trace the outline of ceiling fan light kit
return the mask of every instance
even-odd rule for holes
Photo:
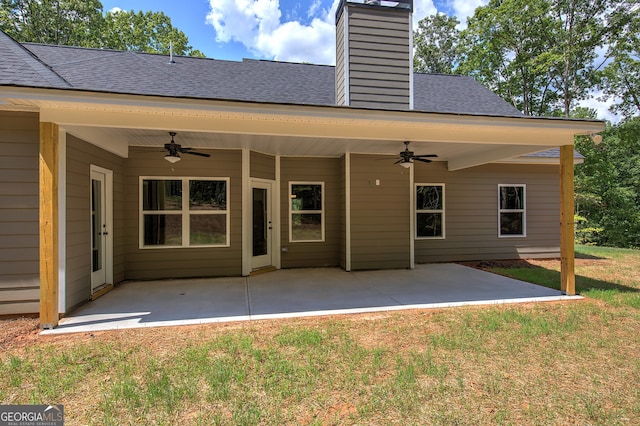
[[[164,158],[164,159],[173,164],[178,162],[182,159],[176,154],[176,155],[167,154]]]
[[[414,161],[418,161],[426,163],[430,163],[433,161],[428,158],[437,158],[437,155],[433,154],[417,155],[412,151],[409,150],[410,141],[405,141],[405,150],[400,152],[399,156],[399,160],[394,163],[406,168],[410,168]]]
[[[163,158],[173,164],[181,160],[180,153],[193,155],[210,158],[210,154],[193,151],[193,148],[189,148],[183,147],[179,144],[175,143],[174,138],[177,133],[175,132],[168,132],[171,137],[171,142],[164,145],[164,148],[167,152],[166,156]]]

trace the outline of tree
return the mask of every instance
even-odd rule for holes
[[[414,58],[414,70],[419,72],[449,74],[455,73],[455,69],[460,61],[460,32],[457,28],[460,22],[457,18],[448,16],[444,14],[435,14],[437,15],[428,16],[419,21],[418,27],[414,33],[414,45],[415,49]]]
[[[0,28],[19,42],[33,42],[37,43],[138,51],[169,54],[169,43],[173,43],[175,54],[180,55],[205,56],[199,51],[194,49],[189,45],[187,36],[181,31],[173,27],[170,18],[161,12],[129,12],[103,13],[103,4],[98,0],[0,0]]]
[[[629,14],[625,13],[627,5],[625,0],[551,0],[551,13],[554,25],[550,28],[553,38],[556,42],[548,52],[544,55],[553,72],[556,87],[562,100],[561,108],[564,116],[568,118],[571,110],[578,101],[588,98],[591,90],[597,85],[599,76],[598,71],[607,58],[597,63],[597,49],[602,47],[611,42],[612,37],[624,26]]]
[[[585,157],[584,163],[576,167],[575,183],[576,187],[576,213],[582,219],[578,229],[579,233],[585,229],[598,231],[589,235],[589,242],[601,245],[635,248],[640,247],[640,184],[640,117],[636,117],[614,125],[609,125],[603,135],[603,142],[596,146],[589,137],[579,137],[576,142],[576,147]]]
[[[612,42],[616,34],[627,25],[633,14],[629,6],[633,0],[491,0],[487,6],[478,8],[469,20],[469,26],[462,34],[465,57],[458,71],[475,77],[526,114],[533,115],[561,115],[567,118],[578,102],[589,98],[601,77],[599,71],[606,62],[608,57],[599,57],[600,50]]]
[[[199,50],[194,50],[189,44],[188,37],[181,31],[173,27],[170,18],[162,12],[152,12],[119,11],[115,12],[108,12],[105,17],[104,31],[101,42],[104,48],[152,53],[169,54],[171,42],[175,55],[204,56]]]
[[[0,0],[0,9],[4,19],[0,23],[0,28],[20,42],[32,42],[46,44],[53,44],[70,45],[82,47],[95,47],[100,35],[101,24],[103,15],[102,10],[103,6],[99,0]]]
[[[463,32],[464,58],[459,69],[461,73],[472,76],[527,115],[553,115],[558,98],[558,94],[554,87],[554,80],[545,55],[555,42],[549,30],[553,23],[550,14],[550,3],[546,0],[491,0],[487,6],[477,8],[474,14],[469,20],[467,29]]]
[[[615,59],[603,70],[600,88],[604,91],[605,99],[613,98],[618,101],[611,106],[611,111],[626,118],[640,115],[640,17],[637,12],[640,8],[637,4],[631,11],[636,11],[635,15],[622,30],[616,36],[614,42],[610,45],[609,55]]]

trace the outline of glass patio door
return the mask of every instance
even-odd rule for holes
[[[110,231],[107,226],[107,179],[106,174],[92,169],[91,174],[91,196],[90,194],[91,212],[91,292],[94,293],[94,291],[107,283],[107,266],[109,262],[107,255],[107,240]]]
[[[253,252],[252,263],[252,269],[257,269],[272,266],[272,251],[271,247],[272,243],[271,190],[271,183],[259,182],[254,182],[252,186],[252,248]]]

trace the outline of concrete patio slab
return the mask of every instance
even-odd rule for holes
[[[61,321],[58,327],[52,330],[44,330],[41,334],[52,334],[99,331],[132,328],[202,324],[206,323],[367,312],[420,308],[439,308],[469,305],[513,303],[576,299],[580,296],[565,296],[559,291],[512,279],[456,264],[418,265],[414,270],[396,270],[349,272],[331,268],[281,270],[270,273],[247,277],[131,282],[125,283],[99,299],[83,306]]]

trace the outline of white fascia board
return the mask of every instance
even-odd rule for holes
[[[593,134],[605,129],[602,121],[542,118],[482,116],[410,111],[393,111],[335,106],[319,106],[155,97],[150,96],[110,94],[72,91],[10,88],[0,88],[0,98],[20,98],[22,102],[40,107],[41,121],[55,122],[62,125],[146,129],[165,129],[169,125],[174,130],[303,137],[318,137],[372,140],[406,140],[430,142],[524,145],[543,147],[556,147],[560,145],[573,145],[573,136]]]

